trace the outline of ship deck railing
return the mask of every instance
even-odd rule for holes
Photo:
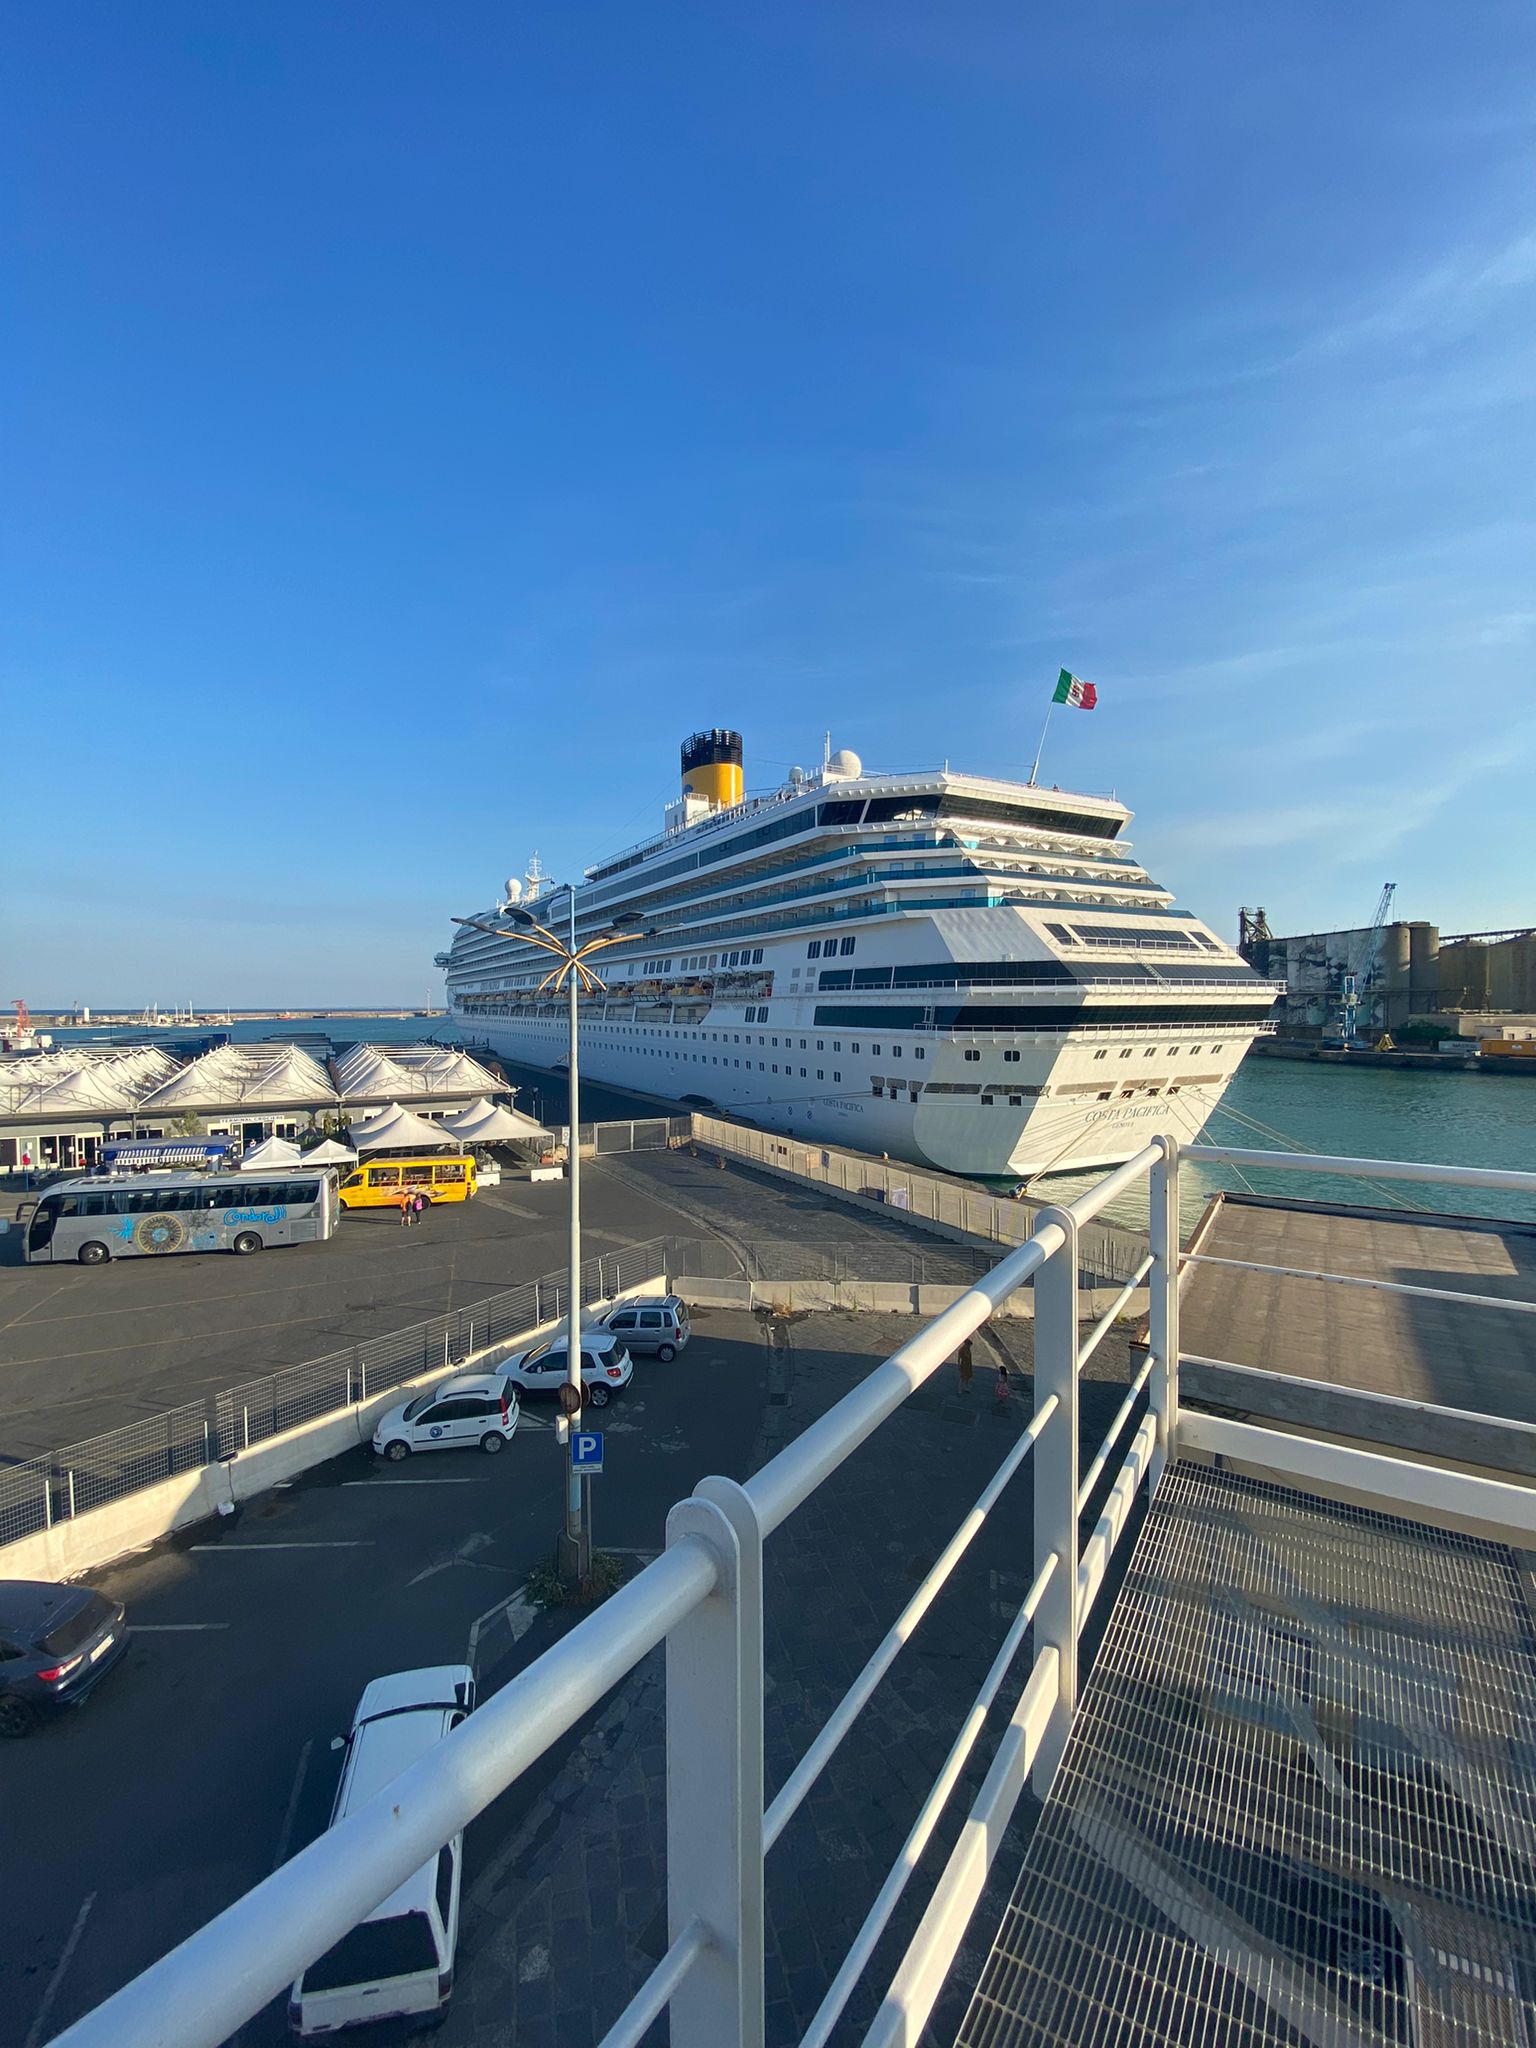
[[[674,2048],[764,2048],[765,1895],[774,1847],[991,1516],[1009,1513],[1011,1480],[1032,1467],[1030,1584],[866,1917],[799,2038],[803,2048],[851,2038],[842,2020],[908,1890],[927,1899],[895,1967],[862,1991],[864,2048],[914,2048],[946,1989],[985,1886],[1027,1784],[1044,1804],[961,2038],[1001,2042],[1077,2039],[1061,2001],[1079,2000],[1085,2027],[1151,2041],[1174,2010],[1218,2015],[1216,2038],[1330,2041],[1400,2037],[1367,2025],[1347,1969],[1287,1961],[1288,1923],[1257,1930],[1220,1893],[1229,1803],[1248,1798],[1278,1840],[1305,1773],[1277,1763],[1277,1743],[1312,1755],[1316,1778],[1349,1813],[1357,1857],[1392,1860],[1414,1801],[1394,1796],[1388,1733],[1367,1781],[1327,1788],[1341,1773],[1284,1674],[1327,1654],[1340,1661],[1366,1731],[1391,1717],[1376,1694],[1408,1686],[1401,1714],[1441,1800],[1413,1781],[1430,1819],[1454,1791],[1502,1859],[1503,1905],[1533,1917],[1522,1856],[1530,1823],[1433,1722],[1437,1694],[1409,1668],[1432,1653],[1457,1713],[1531,1711],[1530,1646],[1454,1639],[1456,1588],[1516,1585],[1501,1543],[1536,1549],[1536,1486],[1195,1409],[1180,1402],[1180,1173],[1186,1162],[1536,1195],[1536,1174],[1185,1145],[1161,1135],[1074,1202],[1041,1210],[1031,1235],[745,1482],[710,1476],[670,1512],[665,1552],[488,1700],[429,1755],[60,2037],[73,2048],[216,2048],[505,1790],[659,1645],[665,1645],[667,1948],[604,2038],[604,2048],[634,2048],[665,2011]],[[764,1547],[1024,1284],[1034,1289],[1034,1385],[1031,1417],[784,1784],[764,1799]],[[1202,1818],[1186,1840],[1158,1833],[1162,1784],[1197,1710],[1176,1670],[1158,1690],[1138,1678],[1189,1641],[1222,1642],[1253,1612],[1270,1633],[1200,1665],[1227,1775],[1193,1773]],[[1116,1198],[1144,1187],[1149,1201],[1144,1255],[1110,1304],[1090,1323],[1081,1316],[1079,1237]],[[1078,1440],[1082,1372],[1140,1288],[1146,1290],[1145,1356],[1092,1459]],[[1470,1940],[1442,1884],[1415,1924],[1449,1983]],[[1386,1545],[1353,1591],[1363,1614],[1352,1617],[1308,1581],[1356,1555],[1356,1538]],[[1383,1926],[1328,1907],[1330,1938],[1358,1972],[1385,1954]],[[1277,1913],[1274,1871],[1299,1868],[1271,1846],[1244,1864],[1257,1915]],[[958,1829],[947,1811],[973,1763],[986,1772]],[[1108,1636],[1085,1689],[1081,1639],[1108,1616]],[[931,1883],[919,1868],[945,1818],[952,1847]],[[1139,1833],[1113,1807],[1127,1786],[1144,1796]],[[1460,1290],[1471,1311],[1508,1313],[1509,1298]],[[1480,1963],[1464,1979],[1486,2004],[1497,1969]],[[1119,1942],[1128,1960],[1119,1975],[1091,1963]],[[1124,1538],[1139,1523],[1136,1554],[1126,1571]]]

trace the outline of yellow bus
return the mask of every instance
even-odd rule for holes
[[[419,1158],[399,1158],[361,1164],[341,1183],[339,1198],[344,1209],[378,1206],[398,1206],[406,1189],[419,1189],[431,1204],[473,1199],[477,1186],[476,1164],[472,1156],[436,1156]]]

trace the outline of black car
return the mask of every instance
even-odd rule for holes
[[[30,1734],[42,1713],[80,1704],[125,1653],[130,1637],[123,1606],[89,1587],[27,1581],[0,1581],[0,1738]]]

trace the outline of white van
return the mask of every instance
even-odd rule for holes
[[[304,2038],[386,2018],[431,2016],[445,2007],[452,1990],[461,1890],[462,1836],[458,1835],[302,1974],[290,1991],[289,2026]],[[474,1676],[467,1664],[412,1670],[375,1679],[364,1690],[345,1744],[346,1754],[331,1817],[332,1826],[387,1786],[463,1720],[474,1705]]]

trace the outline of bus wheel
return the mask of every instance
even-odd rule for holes
[[[78,1252],[78,1261],[83,1264],[92,1265],[107,1262],[109,1255],[107,1247],[99,1242],[92,1241],[82,1245]]]
[[[232,1249],[237,1254],[244,1255],[253,1253],[262,1249],[262,1240],[256,1232],[246,1231],[237,1235],[233,1241]]]

